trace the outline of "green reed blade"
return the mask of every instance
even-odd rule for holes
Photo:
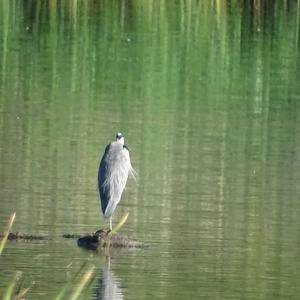
[[[128,218],[129,214],[128,211],[122,218],[119,223],[114,227],[116,228],[113,228],[111,232],[110,231],[108,235],[110,236],[114,234],[124,225]]]
[[[15,211],[11,216],[9,221],[8,222],[7,226],[4,232],[2,240],[0,244],[0,255],[1,255],[6,243],[11,229],[15,219],[16,215]]]
[[[81,278],[79,283],[77,287],[75,289],[74,293],[71,295],[70,300],[77,300],[86,286],[88,286],[88,285],[94,277],[93,278],[94,268],[96,267],[92,266],[91,265],[90,269],[85,272]]]
[[[20,291],[16,296],[16,300],[20,300],[25,298],[24,297],[28,292],[30,290],[29,286],[28,288],[25,288]]]
[[[5,293],[2,299],[5,300],[11,300],[12,298],[13,291],[16,284],[16,280],[14,279],[9,285],[7,288]]]
[[[87,264],[87,262],[84,262],[80,268],[73,277],[72,279],[68,281],[59,293],[55,298],[55,300],[59,300],[64,299],[64,297],[66,293],[70,288],[71,287],[73,282],[78,278],[80,274],[86,266]]]
[[[13,295],[15,287],[17,283],[20,279],[22,275],[22,272],[16,272],[12,281],[8,286],[3,296],[2,300],[7,300],[16,299]]]

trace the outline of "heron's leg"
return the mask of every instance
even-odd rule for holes
[[[112,231],[112,217],[111,215],[109,219],[110,225],[110,231]]]

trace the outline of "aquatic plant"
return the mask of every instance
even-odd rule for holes
[[[128,218],[129,214],[128,211],[122,218],[120,221],[112,230],[108,235],[111,236],[116,233],[117,233],[118,230],[120,230],[120,228],[124,225]]]
[[[92,282],[94,278],[94,267],[93,265],[87,268],[87,270],[83,271],[87,263],[84,263],[75,276],[71,281],[66,284],[55,299],[58,300],[65,299],[66,292],[72,292],[71,296],[67,299],[77,300],[82,294],[89,286]],[[16,271],[13,278],[4,291],[2,298],[4,300],[9,300],[14,299],[16,300],[24,298],[31,288],[32,287],[22,287],[24,279],[22,272]],[[11,229],[14,223],[16,216],[15,211],[11,216],[3,233],[2,236],[3,237],[0,243],[0,256],[3,251],[7,242]],[[79,282],[76,284],[74,284],[78,279],[79,277]]]
[[[11,216],[8,222],[5,230],[3,234],[3,237],[0,244],[0,256],[2,253],[8,238],[9,234],[14,222],[16,215],[15,211]]]
[[[22,272],[16,272],[12,280],[7,287],[3,295],[3,300],[9,300],[13,298],[16,299],[21,299],[26,295],[29,290],[29,288],[22,288]],[[16,213],[14,212],[11,216],[3,233],[3,237],[0,244],[0,255],[1,255],[4,249],[8,239],[10,231],[14,223],[16,217]],[[19,285],[17,289],[14,287],[16,287],[19,282]]]
[[[84,263],[79,270],[75,275],[62,289],[59,293],[54,299],[56,300],[60,300],[65,299],[66,295],[71,293],[71,296],[68,296],[68,299],[73,300],[77,300],[82,294],[90,285],[92,283],[95,276],[94,271],[95,266],[93,265],[92,265],[87,268],[86,265],[88,263]],[[84,271],[82,270],[87,269]],[[75,283],[78,282],[77,284]]]

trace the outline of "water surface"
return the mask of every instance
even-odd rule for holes
[[[48,237],[47,241],[9,242],[0,260],[0,295],[18,270],[23,272],[25,287],[33,285],[29,293],[29,299],[52,299],[86,261],[96,267],[96,277],[85,296],[92,299],[298,299],[300,266],[299,262],[300,162],[299,6],[291,0],[286,6],[277,0],[270,6],[253,9],[249,6],[238,7],[217,1],[212,3],[160,1],[98,1],[3,1],[0,10],[0,224],[3,229],[11,213],[16,210],[17,216],[13,230]],[[62,239],[61,234],[91,232],[106,225],[101,215],[96,180],[98,165],[106,144],[112,140],[117,131],[123,131],[131,153],[132,163],[138,173],[137,182],[130,181],[113,219],[118,220],[128,210],[129,219],[122,232],[147,243],[149,248],[139,251],[124,251],[113,253],[111,258],[77,248],[75,240]]]

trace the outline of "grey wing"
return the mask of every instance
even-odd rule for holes
[[[109,201],[110,190],[109,185],[105,186],[104,187],[104,182],[105,184],[108,173],[108,154],[110,145],[108,145],[105,150],[105,152],[102,158],[99,166],[98,175],[98,187],[100,195],[101,204],[101,208],[103,213],[104,214]]]

